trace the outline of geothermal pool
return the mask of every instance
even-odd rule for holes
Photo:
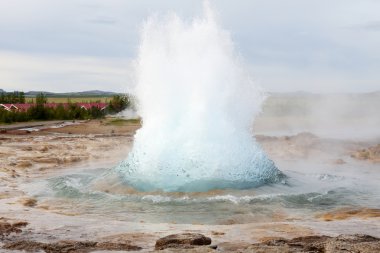
[[[141,223],[161,223],[227,225],[233,224],[283,222],[320,222],[320,214],[343,208],[380,208],[380,173],[375,163],[357,161],[348,155],[357,144],[343,140],[327,140],[309,134],[293,137],[267,137],[274,142],[265,151],[261,144],[266,142],[265,138],[259,143],[252,130],[255,116],[259,114],[266,96],[245,69],[244,61],[236,50],[228,32],[220,28],[212,10],[206,6],[203,15],[187,23],[174,14],[162,17],[148,19],[142,29],[141,43],[136,64],[136,94],[139,102],[138,109],[143,121],[142,128],[137,131],[130,151],[119,164],[108,167],[83,167],[23,185],[22,189],[48,209],[64,214],[90,218]],[[267,128],[263,127],[259,133],[264,133]],[[344,232],[345,226],[338,227]]]
[[[119,177],[112,177],[113,169],[101,168],[95,169],[77,168],[75,173],[69,173],[30,183],[24,186],[25,191],[37,198],[39,202],[61,212],[99,219],[105,218],[121,221],[156,223],[203,224],[215,225],[220,224],[235,224],[291,220],[306,221],[317,220],[318,214],[344,207],[356,207],[379,208],[380,198],[380,174],[376,165],[361,166],[359,171],[357,166],[350,164],[340,166],[306,162],[280,162],[283,170],[287,177],[284,181],[255,188],[242,190],[215,190],[203,192],[164,192],[160,191],[146,192],[137,191],[120,181]],[[104,177],[106,169],[108,176]]]

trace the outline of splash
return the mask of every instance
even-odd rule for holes
[[[166,191],[203,191],[218,188],[247,188],[278,180],[281,174],[256,142],[251,131],[254,117],[260,111],[261,105],[265,97],[259,87],[254,83],[244,67],[243,63],[235,49],[229,33],[219,27],[212,9],[205,3],[203,16],[194,19],[190,22],[186,22],[174,14],[163,17],[151,17],[145,22],[141,34],[141,42],[136,63],[136,93],[139,103],[139,113],[143,119],[143,127],[136,133],[133,149],[127,158],[118,168],[128,184],[140,190],[147,191],[160,189]]]

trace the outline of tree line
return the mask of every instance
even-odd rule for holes
[[[25,111],[13,110],[10,111],[0,108],[0,123],[25,122],[35,120],[78,120],[102,118],[107,114],[115,114],[120,112],[125,109],[129,108],[131,105],[131,101],[129,96],[115,95],[110,101],[106,109],[102,110],[95,106],[89,109],[81,108],[78,104],[69,102],[66,104],[59,104],[55,107],[45,106],[47,102],[47,97],[42,92],[35,97],[35,103]],[[0,97],[5,99],[1,103],[20,103],[25,102],[25,97],[23,93],[19,92],[14,92],[11,96],[5,95]]]
[[[25,96],[24,92],[15,91],[13,92],[1,92],[0,97],[0,103],[3,104],[8,104],[21,103],[25,103]]]

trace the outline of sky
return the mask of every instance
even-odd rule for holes
[[[136,57],[139,41],[139,33],[142,23],[151,15],[173,11],[190,22],[192,17],[202,15],[202,0],[11,0],[0,0],[0,88],[8,91],[17,90],[41,90],[57,92],[100,90],[126,92],[133,86],[132,62]],[[380,0],[235,0],[210,0],[211,4],[218,14],[220,25],[230,32],[238,52],[243,57],[247,67],[258,84],[270,92],[282,92],[303,91],[320,93],[337,92],[368,92],[380,90]]]

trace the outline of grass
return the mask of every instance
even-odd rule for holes
[[[47,97],[48,103],[66,103],[69,101],[71,101],[73,103],[82,103],[99,102],[103,102],[107,103],[113,98],[111,97]],[[26,98],[26,102],[28,103],[33,101],[31,100],[35,101],[35,98]]]

